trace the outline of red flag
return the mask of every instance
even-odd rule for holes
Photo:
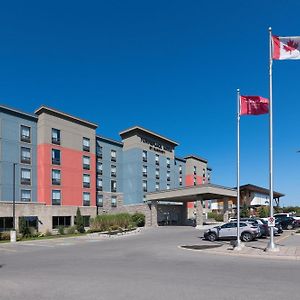
[[[269,111],[269,100],[260,96],[240,96],[240,115],[254,115],[267,114]]]

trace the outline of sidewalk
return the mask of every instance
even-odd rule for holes
[[[269,239],[260,239],[256,241],[245,243],[243,249],[238,251],[234,250],[233,246],[227,241],[218,241],[213,243],[207,242],[206,244],[212,247],[214,244],[216,247],[208,249],[200,250],[191,250],[212,254],[227,255],[243,257],[263,258],[272,259],[295,260],[300,260],[300,234],[296,234],[290,231],[285,231],[281,236],[275,237],[275,243],[280,250],[277,252],[266,252],[265,249],[268,243]]]

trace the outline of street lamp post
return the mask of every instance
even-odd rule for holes
[[[16,228],[15,205],[15,190],[16,182],[15,184],[16,178],[16,169],[17,163],[13,163],[13,230],[10,231],[10,241],[12,242],[16,242]]]

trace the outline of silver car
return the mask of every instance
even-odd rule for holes
[[[208,230],[204,233],[204,238],[210,241],[214,241],[220,239],[232,239],[236,238],[237,234],[237,222],[230,222],[220,226],[218,226]],[[260,234],[260,230],[258,226],[245,222],[240,222],[240,237],[242,241],[247,242],[248,242],[256,238]]]

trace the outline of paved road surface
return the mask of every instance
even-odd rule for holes
[[[262,300],[287,298],[297,299],[300,292],[299,278],[300,272],[300,262],[292,261],[268,260],[218,255],[211,255],[206,253],[184,250],[177,247],[181,245],[206,244],[201,238],[202,234],[199,230],[189,227],[162,227],[155,229],[147,229],[140,234],[124,237],[99,241],[75,240],[57,240],[22,243],[10,246],[0,245],[0,299],[7,300],[80,299],[84,300],[97,299],[113,300],[126,299],[142,300],[146,299],[175,300],[224,299],[228,300],[241,299],[258,299]]]

